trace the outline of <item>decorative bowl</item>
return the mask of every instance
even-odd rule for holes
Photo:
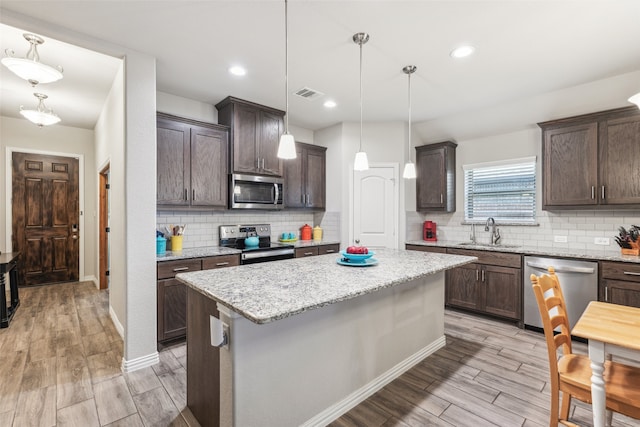
[[[346,259],[352,262],[364,262],[364,260],[371,258],[375,253],[374,251],[370,250],[369,250],[367,254],[356,254],[348,253],[344,250],[343,249],[340,253],[344,259]]]

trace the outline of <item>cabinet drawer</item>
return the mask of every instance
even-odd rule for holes
[[[335,244],[333,245],[327,245],[319,246],[318,249],[318,255],[322,255],[340,252],[339,251],[339,244]]]
[[[202,269],[202,264],[201,259],[188,259],[184,260],[180,260],[161,262],[157,263],[157,278],[162,279],[173,278],[176,274],[186,272],[193,271],[197,271]]]
[[[490,265],[517,268],[521,268],[521,255],[517,254],[489,251],[484,251],[449,248],[446,253],[457,255],[473,256],[478,258],[478,263]]]
[[[240,259],[239,255],[225,255],[223,256],[207,257],[202,260],[202,269],[204,270],[221,268],[233,266],[236,266],[240,264]]]
[[[447,249],[444,247],[438,247],[428,246],[418,245],[406,244],[405,247],[406,250],[411,250],[428,252],[435,253],[447,253]]]
[[[626,281],[640,282],[640,264],[630,263],[606,262],[600,262],[601,276],[602,278]]]
[[[319,254],[318,247],[302,247],[304,248],[299,248],[295,249],[295,258],[306,257],[311,256],[315,256]]]

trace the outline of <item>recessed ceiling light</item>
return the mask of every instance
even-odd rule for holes
[[[475,50],[473,46],[468,45],[464,45],[457,48],[452,51],[451,50],[450,56],[453,58],[463,58],[471,55],[474,51]]]
[[[328,100],[323,103],[324,107],[329,108],[335,108],[337,105],[338,104],[334,101],[332,100]]]
[[[238,76],[242,76],[246,75],[247,72],[246,69],[240,66],[233,66],[229,68],[229,72],[234,75]]]

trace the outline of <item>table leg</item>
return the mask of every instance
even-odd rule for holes
[[[593,419],[593,423],[594,427],[604,427],[605,423],[606,399],[604,378],[603,380],[605,353],[605,347],[604,343],[593,340],[589,340],[588,348],[589,352],[589,357],[591,361],[592,376],[591,377],[591,388]]]

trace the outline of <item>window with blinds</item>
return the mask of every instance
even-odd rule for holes
[[[534,223],[536,211],[536,157],[525,158],[498,162],[464,165],[465,220],[472,222],[485,220],[492,216],[496,221],[516,223]]]

